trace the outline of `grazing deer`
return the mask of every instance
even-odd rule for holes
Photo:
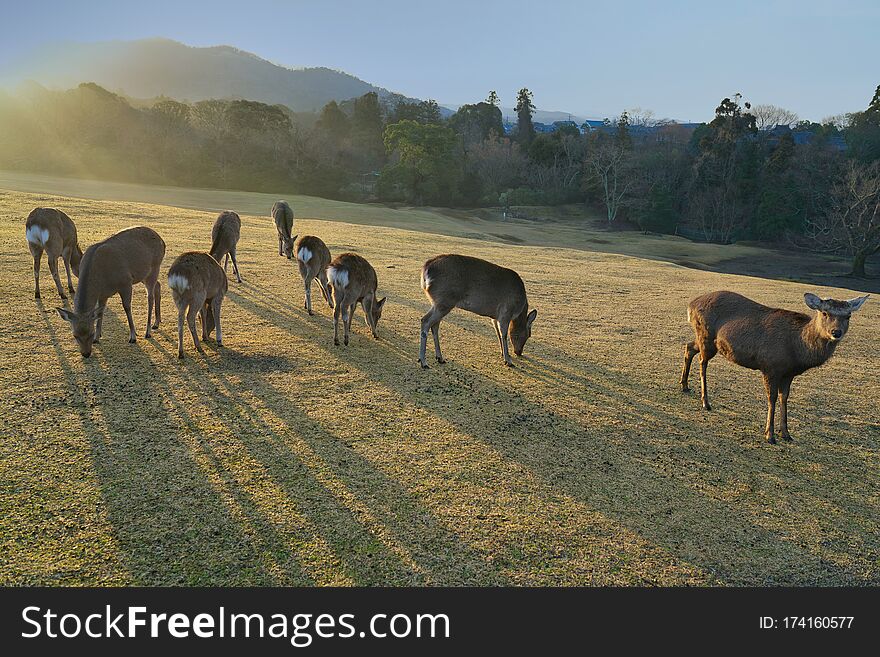
[[[216,327],[217,346],[222,346],[222,333],[220,317],[221,305],[228,288],[228,282],[224,270],[210,254],[199,252],[186,252],[179,256],[169,268],[168,277],[168,285],[172,292],[175,303],[178,309],[178,358],[184,358],[183,346],[184,316],[189,327],[195,347],[201,353],[205,353],[197,335],[195,323],[196,314],[200,316],[202,329],[202,340],[207,340],[211,331]]]
[[[521,356],[526,342],[531,335],[531,328],[537,314],[537,310],[528,311],[528,301],[523,281],[516,272],[481,259],[460,255],[448,254],[434,257],[424,264],[421,274],[421,286],[432,303],[432,309],[422,318],[421,327],[419,361],[424,369],[428,368],[425,355],[428,330],[433,333],[436,361],[441,364],[446,362],[441,353],[439,337],[439,323],[455,306],[493,319],[493,325],[500,343],[502,355],[507,366],[514,367],[508,349],[508,333],[513,344],[516,355]]]
[[[311,300],[311,285],[313,280],[317,280],[323,296],[329,306],[333,309],[333,302],[331,297],[327,275],[327,269],[331,260],[331,255],[327,246],[320,238],[313,236],[304,236],[297,242],[295,251],[299,269],[305,288],[305,307],[309,315],[313,315]]]
[[[370,328],[374,338],[378,338],[377,326],[381,316],[386,297],[376,301],[377,281],[376,272],[366,259],[354,253],[345,253],[334,258],[326,270],[326,274],[332,290],[332,297],[334,304],[334,344],[339,346],[338,331],[340,315],[344,323],[344,345],[349,345],[350,325],[357,303],[361,303],[366,316],[366,323]]]
[[[272,210],[272,216],[278,233],[279,243],[279,255],[283,255],[290,259],[293,257],[293,250],[294,242],[291,235],[294,219],[294,214],[292,209],[287,202],[282,200],[274,203]]]
[[[33,260],[35,288],[34,293],[35,300],[41,298],[39,283],[40,265],[43,252],[46,252],[49,268],[61,299],[67,299],[58,274],[57,259],[62,256],[65,265],[69,292],[73,294],[75,290],[72,284],[71,269],[78,278],[80,265],[83,253],[79,246],[76,227],[72,220],[64,212],[51,208],[35,208],[28,216],[26,222],[26,238]]]
[[[225,211],[220,213],[212,228],[212,245],[209,253],[219,264],[225,255],[224,272],[228,269],[228,265],[231,258],[235,275],[238,283],[242,282],[237,265],[237,244],[240,238],[241,222],[239,215],[231,211]]]
[[[767,307],[734,292],[720,291],[698,296],[688,305],[688,319],[694,330],[696,339],[685,346],[684,363],[680,382],[682,391],[688,392],[688,379],[692,358],[700,353],[701,397],[704,409],[711,410],[708,399],[706,374],[708,361],[719,352],[728,360],[743,367],[761,371],[768,401],[768,410],[765,435],[769,443],[775,444],[774,419],[777,397],[781,400],[780,437],[792,441],[788,428],[788,398],[793,378],[812,368],[822,365],[832,356],[837,345],[847,331],[851,314],[860,308],[868,297],[864,296],[847,301],[820,298],[810,293],[803,295],[806,305],[817,312],[813,317],[803,313]]]
[[[145,227],[132,227],[119,232],[104,240],[89,247],[84,254],[80,265],[79,284],[72,311],[61,308],[57,309],[62,318],[69,322],[83,357],[91,356],[93,342],[97,343],[101,338],[103,317],[108,299],[115,294],[119,294],[127,317],[130,332],[129,343],[136,343],[136,334],[131,310],[132,288],[134,283],[143,282],[148,292],[148,312],[145,338],[151,337],[151,329],[157,329],[161,319],[159,269],[165,253],[165,243],[155,230]],[[150,325],[155,307],[155,324]]]

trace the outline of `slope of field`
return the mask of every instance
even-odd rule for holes
[[[791,403],[794,443],[769,446],[763,442],[764,392],[757,374],[714,359],[709,369],[714,411],[702,412],[697,397],[678,392],[686,301],[700,292],[720,288],[736,289],[766,303],[800,310],[805,285],[706,272],[662,262],[581,250],[528,247],[336,221],[298,220],[294,232],[321,235],[334,253],[356,249],[375,265],[387,302],[377,341],[370,337],[359,310],[350,347],[333,347],[330,310],[319,303],[312,318],[302,309],[303,291],[295,266],[278,256],[274,228],[265,216],[244,216],[239,258],[244,284],[232,283],[223,307],[225,347],[209,341],[201,357],[187,340],[185,361],[176,359],[176,313],[166,292],[160,331],[130,346],[119,299],[110,301],[102,344],[84,361],[54,307],[60,303],[44,262],[41,303],[32,298],[31,262],[24,239],[24,216],[35,205],[59,206],[76,221],[85,246],[127,225],[143,223],[158,229],[169,245],[162,274],[181,251],[208,246],[214,213],[169,207],[0,191],[0,584],[534,584],[880,584],[880,429],[876,412],[880,303],[873,297],[853,320],[850,332],[829,365],[796,379]],[[485,257],[521,271],[538,316],[525,356],[514,370],[503,367],[489,321],[456,310],[441,327],[448,364],[423,371],[416,365],[419,319],[428,306],[418,286],[418,268],[428,256],[448,250]],[[141,285],[135,289],[134,316],[141,336],[147,310]],[[847,289],[811,288],[824,295],[857,296]]]

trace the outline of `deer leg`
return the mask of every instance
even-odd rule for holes
[[[50,256],[47,258],[50,271],[60,297],[64,300],[68,298],[61,283],[58,271],[57,262],[57,257],[55,258]]]
[[[337,346],[340,344],[338,336],[339,323],[340,317],[342,313],[342,305],[341,300],[337,300],[336,306],[334,310],[334,345]]]
[[[503,320],[499,320],[499,329],[501,336],[501,340],[502,354],[505,362],[508,367],[513,367],[515,366],[509,354],[508,341],[508,336],[510,320],[506,318]]]
[[[792,383],[792,378],[783,379],[779,387],[780,413],[780,436],[787,441],[792,441],[788,428],[788,418],[787,409],[791,383]]]
[[[278,242],[279,244],[279,256],[283,256],[282,241],[282,239],[280,233],[279,234]]]
[[[238,283],[241,283],[242,281],[237,264],[237,255],[235,250],[233,250],[228,257],[230,257],[232,261],[233,267],[234,272]]]
[[[497,320],[493,319],[492,321],[493,327],[495,330],[496,336],[499,341],[499,345],[503,352],[504,346],[500,328],[500,326]]]
[[[343,318],[344,320],[344,337],[343,342],[346,347],[349,343],[350,339],[350,329],[357,302],[355,302],[346,308]]]
[[[196,325],[196,317],[203,310],[205,299],[203,298],[193,298],[191,300],[187,314],[187,322],[195,347],[200,353],[204,353],[197,334]]]
[[[688,380],[692,361],[694,357],[699,351],[694,342],[690,342],[685,345],[684,354],[684,363],[680,381],[682,392],[689,392]]]
[[[320,287],[323,295],[330,308],[333,308],[334,304],[330,292],[329,284],[326,278],[326,273],[322,271],[317,278]]]
[[[42,254],[42,250],[37,248],[31,247],[31,252],[33,256],[33,266],[35,287],[34,290],[34,299],[40,299],[41,297],[39,285],[40,265]]]
[[[776,401],[779,391],[778,380],[770,379],[765,373],[763,380],[768,401],[768,406],[767,421],[765,429],[765,436],[770,444],[776,444],[774,432],[774,425]]]
[[[309,272],[304,280],[305,294],[305,308],[310,316],[314,314],[312,310],[311,297],[311,286],[313,278]]]
[[[132,292],[132,286],[128,286],[119,292],[123,307],[127,317],[130,332],[129,339],[129,343],[133,344],[137,341],[135,328],[133,320],[131,308]]]
[[[96,335],[93,342],[97,344],[102,336],[102,329],[104,313],[106,308],[107,299],[103,299],[99,301],[98,308],[97,318],[96,323]]]
[[[216,334],[216,341],[218,346],[222,346],[222,333],[220,319],[220,314],[223,296],[219,295],[212,300],[212,308],[214,319]]]
[[[707,380],[707,368],[709,360],[715,355],[715,351],[710,349],[709,345],[703,345],[700,350],[700,365],[701,387],[701,399],[703,408],[708,411],[712,409],[708,399]]]
[[[185,303],[178,308],[178,358],[180,359],[184,358],[183,344],[184,322],[184,318],[187,308]]]
[[[228,266],[230,258],[229,253],[227,253],[224,260],[224,264],[223,268],[225,273],[228,273]]]
[[[161,321],[161,314],[160,310],[161,304],[161,283],[157,280],[154,286],[154,298],[155,306],[154,304],[155,321],[152,327],[153,330],[157,330]]]
[[[68,287],[68,291],[72,294],[76,293],[75,292],[72,282],[70,262],[70,256],[71,254],[69,248],[62,253],[62,257],[65,265]]]
[[[428,369],[426,358],[426,347],[428,330],[431,330],[434,335],[435,345],[435,353],[438,363],[445,363],[440,351],[439,340],[439,327],[436,333],[434,329],[451,310],[451,308],[440,307],[434,304],[430,311],[422,317],[421,324],[419,361],[423,369]]]
[[[156,281],[154,281],[147,279],[144,283],[147,290],[148,300],[148,314],[145,334],[145,338],[149,339],[151,336],[151,325],[155,303]]]

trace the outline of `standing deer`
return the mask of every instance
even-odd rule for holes
[[[822,365],[832,356],[837,345],[847,332],[851,314],[860,308],[869,297],[865,296],[846,301],[820,298],[810,293],[803,295],[806,305],[817,312],[813,317],[803,313],[767,307],[734,292],[720,291],[698,296],[688,305],[688,319],[695,332],[695,340],[685,345],[684,362],[680,383],[683,392],[689,391],[688,380],[691,362],[696,354],[700,353],[701,396],[703,409],[711,410],[708,398],[706,376],[708,361],[719,352],[732,363],[762,372],[768,403],[768,410],[765,435],[769,443],[775,444],[774,420],[777,397],[781,400],[780,437],[792,441],[788,428],[788,398],[793,378],[812,368]]]
[[[305,236],[297,241],[295,251],[299,269],[305,288],[305,307],[309,315],[313,315],[311,299],[311,285],[313,280],[317,280],[323,296],[329,306],[333,309],[333,302],[331,297],[327,275],[327,269],[331,260],[331,255],[327,246],[320,238],[313,236]]]
[[[40,265],[43,252],[46,252],[49,268],[61,299],[67,299],[58,274],[57,259],[62,256],[66,270],[68,289],[72,295],[75,291],[72,284],[71,271],[79,278],[79,269],[83,253],[79,246],[76,227],[72,220],[64,212],[51,208],[35,208],[28,216],[26,222],[26,239],[33,258],[33,263],[35,287],[34,294],[35,299],[41,299],[39,283]]]
[[[237,265],[237,244],[240,238],[241,222],[239,215],[231,211],[225,211],[220,213],[212,228],[212,245],[209,253],[219,264],[225,255],[224,272],[228,269],[228,265],[231,258],[235,275],[238,283],[242,282]]]
[[[334,304],[334,344],[339,346],[338,331],[340,315],[344,323],[344,345],[349,345],[350,325],[357,303],[361,303],[366,316],[366,323],[370,328],[374,338],[378,338],[377,326],[381,316],[386,297],[376,301],[377,281],[376,272],[366,259],[354,253],[345,253],[333,259],[326,271],[332,291],[332,297]]]
[[[216,327],[217,345],[222,347],[222,333],[220,315],[222,301],[228,289],[228,282],[224,270],[210,254],[199,252],[186,252],[179,256],[169,268],[168,277],[168,285],[172,292],[175,303],[178,309],[178,358],[184,358],[183,346],[184,316],[189,327],[195,347],[200,353],[204,353],[197,334],[195,323],[196,315],[200,315],[202,331],[202,340],[207,340],[211,331]]]
[[[523,281],[516,272],[481,259],[460,255],[448,254],[434,257],[424,264],[421,274],[421,286],[432,303],[432,308],[421,320],[419,363],[427,370],[426,353],[427,336],[429,329],[433,334],[436,361],[441,364],[446,362],[441,353],[439,337],[439,323],[455,307],[491,318],[499,341],[503,358],[507,366],[514,366],[508,350],[508,333],[517,356],[521,356],[537,314],[537,310],[528,311],[528,301]]]
[[[272,216],[278,233],[279,245],[279,255],[283,255],[290,259],[293,257],[293,247],[294,243],[291,235],[294,219],[294,214],[292,209],[286,201],[281,200],[276,202],[273,206],[272,211]]]
[[[93,342],[97,343],[101,338],[103,317],[108,299],[115,294],[119,294],[129,325],[129,343],[136,343],[136,334],[131,310],[132,288],[134,283],[143,282],[148,292],[148,312],[145,338],[151,337],[151,329],[157,329],[161,319],[160,305],[161,295],[158,279],[160,266],[165,253],[165,243],[155,230],[145,227],[132,227],[119,232],[87,248],[80,265],[79,284],[72,311],[61,308],[56,309],[62,318],[69,322],[83,357],[91,356]],[[155,324],[150,325],[155,306]]]

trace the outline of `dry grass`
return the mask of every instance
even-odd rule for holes
[[[381,293],[389,295],[378,342],[370,338],[359,313],[350,347],[333,347],[330,310],[318,304],[312,319],[302,310],[303,290],[294,265],[277,256],[274,228],[266,217],[243,216],[240,286],[232,282],[224,308],[225,349],[208,342],[206,357],[198,357],[188,341],[185,361],[176,360],[176,314],[166,293],[163,325],[153,338],[129,346],[119,299],[111,300],[104,338],[90,361],[80,358],[66,325],[52,309],[59,302],[44,262],[43,303],[34,302],[23,218],[36,205],[57,205],[74,217],[85,245],[136,222],[154,226],[168,243],[165,271],[178,252],[209,244],[212,212],[0,192],[0,395],[0,584],[715,584],[880,584],[880,514],[877,399],[879,305],[873,298],[853,321],[850,333],[829,365],[795,380],[791,424],[796,443],[771,447],[762,442],[763,392],[758,375],[715,359],[710,368],[714,412],[701,412],[698,399],[677,392],[687,301],[702,290],[736,289],[766,303],[798,309],[804,285],[705,272],[661,262],[596,252],[516,246],[365,225],[298,219],[295,232],[321,235],[333,251],[358,250],[377,267]],[[461,312],[452,313],[441,329],[449,363],[424,372],[416,365],[419,319],[428,307],[418,285],[418,268],[428,256],[449,250],[481,256],[520,270],[539,315],[524,358],[514,370],[503,368],[489,321]],[[147,302],[139,286],[133,312],[141,334]],[[821,292],[852,297],[855,292],[826,288]]]

